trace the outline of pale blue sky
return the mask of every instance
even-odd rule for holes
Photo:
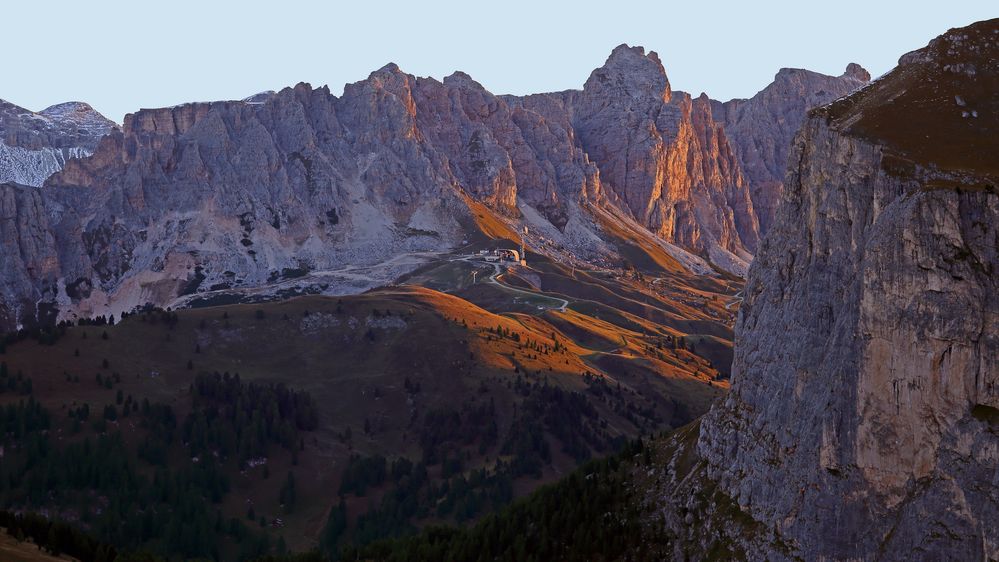
[[[623,42],[659,52],[674,88],[697,93],[704,91],[718,100],[750,96],[768,83],[780,67],[802,67],[838,75],[851,60],[862,64],[876,76],[890,69],[902,53],[919,47],[947,29],[999,15],[999,3],[994,0],[898,1],[863,0],[811,1],[604,1],[380,1],[348,2],[176,0],[168,2],[133,1],[5,1],[0,11],[0,31],[5,49],[0,75],[0,97],[33,110],[67,100],[86,101],[116,121],[137,108],[167,106],[189,101],[242,98],[262,90],[277,89],[303,81],[341,93],[344,83],[358,81],[391,60],[411,74],[441,78],[460,68],[495,93],[521,94],[581,87],[592,69],[601,65],[613,47]]]

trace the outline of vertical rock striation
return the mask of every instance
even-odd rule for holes
[[[58,281],[61,275],[55,240],[49,224],[46,203],[40,191],[33,187],[0,183],[0,273],[0,326],[15,326],[22,316],[52,321],[51,311],[39,311],[36,302],[55,300]]]

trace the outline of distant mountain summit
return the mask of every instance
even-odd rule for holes
[[[32,112],[0,99],[0,182],[14,182],[38,187],[52,174],[61,169],[69,158],[88,156],[95,150],[99,139],[117,126],[84,102],[68,102],[55,105],[38,112]]]

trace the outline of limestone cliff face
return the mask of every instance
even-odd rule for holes
[[[714,503],[696,505],[674,494],[665,501],[665,526],[702,550],[723,543],[750,559],[861,560],[999,560],[999,194],[995,161],[999,105],[999,19],[948,32],[924,49],[903,57],[894,72],[856,94],[813,112],[794,143],[780,210],[752,265],[737,326],[732,393],[702,421],[696,448],[700,480],[686,479],[686,489],[715,495]],[[679,515],[685,512],[712,528],[698,535],[683,528]]]
[[[568,221],[568,204],[578,201],[588,193],[599,191],[599,172],[575,142],[570,128],[563,123],[553,122],[514,99],[495,96],[465,74],[458,72],[444,79],[443,83],[430,79],[418,79],[417,84],[416,107],[420,129],[434,147],[442,153],[459,184],[473,196],[507,215],[519,216],[518,204],[523,203],[538,209],[545,218],[561,230]]]
[[[55,241],[48,223],[47,209],[41,193],[36,188],[7,183],[0,185],[0,248],[4,248],[0,255],[0,290],[0,326],[12,326],[23,314],[31,317],[48,316],[44,310],[40,315],[35,302],[55,296],[60,273]]]
[[[79,102],[70,102],[56,105],[35,113],[0,99],[0,182],[15,182],[27,185],[40,186],[46,178],[63,167],[68,159],[86,156],[92,153],[100,138],[116,127],[114,123],[102,116],[87,104]]]
[[[780,197],[792,139],[804,121],[808,110],[832,101],[853,91],[870,81],[870,73],[852,62],[841,76],[834,77],[807,70],[784,68],[777,73],[773,82],[750,99],[738,99],[723,103],[714,102],[715,118],[723,124],[750,187],[751,198],[759,224],[760,233],[764,235],[772,223]]]

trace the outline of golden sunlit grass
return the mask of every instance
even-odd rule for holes
[[[610,240],[614,241],[621,256],[637,268],[649,271],[665,273],[684,273],[685,269],[679,262],[653,241],[654,237],[647,232],[637,232],[629,222],[610,210],[592,207],[594,217],[601,228]]]
[[[481,233],[486,239],[493,240],[507,240],[516,244],[520,244],[520,236],[505,222],[497,217],[492,210],[481,203],[465,195],[462,196],[472,214],[477,231]],[[473,231],[473,229],[465,229],[468,231]]]

